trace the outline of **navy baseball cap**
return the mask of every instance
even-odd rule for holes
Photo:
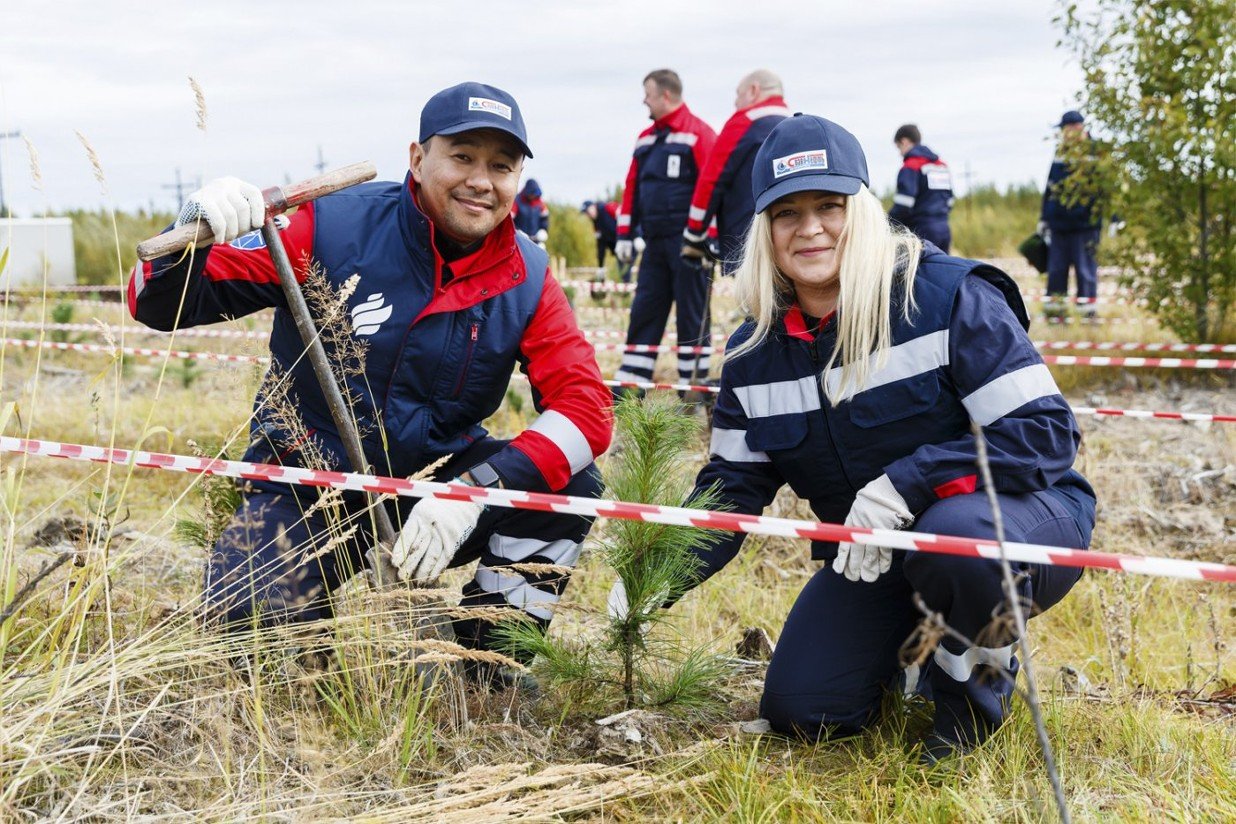
[[[752,189],[757,214],[765,211],[772,202],[786,195],[804,191],[825,191],[849,196],[858,193],[860,186],[869,185],[869,176],[864,153],[857,139],[849,132],[837,124],[821,117],[796,113],[793,117],[783,120],[771,131],[757,152],[752,169]]]
[[[472,82],[466,82],[440,91],[428,100],[421,112],[419,142],[423,143],[434,135],[451,135],[476,129],[489,128],[507,132],[517,139],[526,157],[533,157],[528,145],[525,125],[518,104],[510,94],[493,86]]]
[[[1056,128],[1060,128],[1066,125],[1075,124],[1081,124],[1085,122],[1084,117],[1078,110],[1068,110],[1062,116],[1060,122],[1056,124]]]

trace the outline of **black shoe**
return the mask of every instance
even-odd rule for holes
[[[919,758],[919,764],[924,767],[934,767],[944,762],[952,761],[969,752],[971,748],[960,742],[948,740],[937,733],[931,733],[923,742]]]

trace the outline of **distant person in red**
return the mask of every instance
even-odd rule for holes
[[[615,247],[617,240],[617,215],[620,205],[617,201],[601,202],[586,200],[580,210],[593,222],[596,244],[598,268],[604,267],[607,252],[616,256]],[[629,282],[631,266],[620,261],[619,266],[623,282]]]
[[[707,158],[717,139],[711,127],[691,112],[682,97],[683,85],[678,73],[666,68],[650,72],[643,80],[644,103],[653,122],[637,137],[619,211],[616,256],[626,264],[635,258],[637,233],[647,244],[641,259],[638,282],[632,306],[626,344],[661,344],[672,304],[676,306],[678,347],[706,347],[711,337],[707,303],[712,269],[695,260],[682,258],[682,233],[687,224],[692,195]],[[626,353],[615,377],[621,381],[652,381],[656,355]],[[708,355],[678,354],[678,378],[686,383],[708,373]]]
[[[893,206],[889,213],[891,219],[903,225],[919,237],[932,243],[946,253],[950,250],[951,240],[949,214],[954,202],[951,173],[943,160],[926,146],[921,145],[921,133],[915,124],[906,124],[896,129],[894,144],[903,157],[903,165],[898,174]]]
[[[743,78],[736,88],[735,112],[724,125],[695,188],[683,237],[682,256],[711,259],[716,254],[708,238],[709,227],[715,218],[718,245],[723,274],[730,275],[738,265],[744,240],[754,214],[754,201],[750,186],[754,156],[760,145],[775,126],[791,114],[784,101],[781,78],[767,69],[757,69]]]
[[[536,179],[529,179],[515,200],[512,214],[516,227],[544,248],[547,241],[550,216],[548,208],[542,199],[542,191]]]

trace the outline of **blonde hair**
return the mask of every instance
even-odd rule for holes
[[[833,406],[864,388],[872,375],[886,364],[892,344],[891,318],[894,288],[900,285],[902,314],[908,322],[914,309],[913,287],[923,243],[909,231],[890,223],[878,198],[864,186],[854,195],[847,198],[844,221],[836,249],[840,260],[837,341],[821,374],[825,395]],[[735,275],[739,304],[756,323],[752,336],[727,355],[731,358],[743,355],[764,343],[778,315],[783,314],[797,300],[794,285],[776,266],[772,238],[770,209],[754,217],[744,247],[743,256]],[[840,381],[829,381],[828,374],[839,361],[841,368]]]

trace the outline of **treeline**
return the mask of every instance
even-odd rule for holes
[[[1041,191],[1032,183],[1001,190],[993,186],[979,187],[966,197],[959,198],[951,216],[955,253],[979,258],[1016,256],[1016,245],[1033,231],[1037,221]],[[172,213],[138,211],[133,213],[117,212],[114,216],[106,211],[72,210],[62,215],[72,219],[78,283],[88,284],[116,284],[124,279],[135,261],[134,248],[138,242],[160,232],[175,219]],[[550,202],[551,228],[548,249],[551,254],[565,259],[568,266],[595,266],[595,241],[592,223],[574,203]]]

